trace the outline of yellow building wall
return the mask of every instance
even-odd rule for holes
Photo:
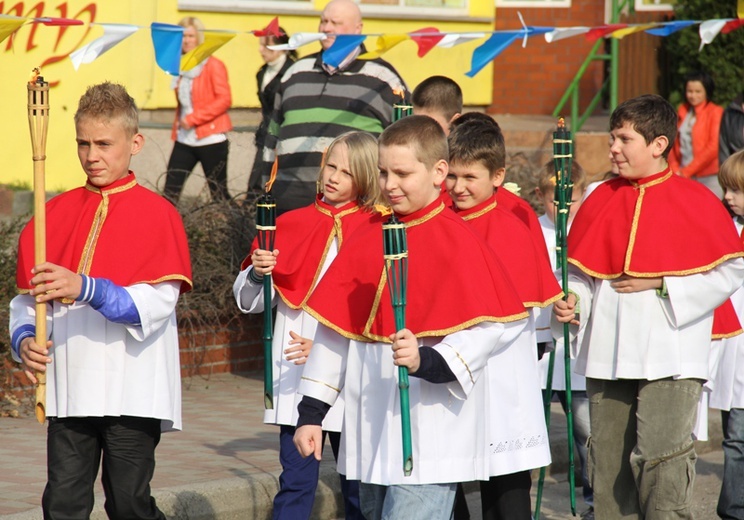
[[[80,185],[83,179],[76,154],[73,118],[78,99],[87,86],[107,80],[122,83],[143,110],[175,107],[175,97],[171,88],[172,78],[156,66],[149,26],[151,22],[175,23],[184,16],[198,16],[209,29],[248,31],[263,28],[274,16],[267,14],[179,11],[177,0],[88,1],[84,0],[46,1],[0,0],[0,13],[28,17],[66,17],[84,20],[84,26],[53,27],[28,23],[0,44],[0,104],[1,108],[0,142],[4,151],[4,163],[0,169],[0,183],[32,183],[31,145],[28,128],[26,83],[33,67],[43,65],[42,74],[50,84],[50,115],[46,166],[47,190],[61,191]],[[466,77],[473,51],[484,39],[447,49],[434,48],[423,58],[418,58],[416,42],[405,41],[383,56],[395,66],[411,89],[426,77],[437,74],[449,76],[462,86],[466,105],[490,105],[492,96],[492,69],[490,65],[473,78]],[[228,66],[234,107],[257,107],[255,73],[262,63],[258,51],[258,39],[251,34],[241,33],[214,54]],[[471,31],[485,32],[493,30],[493,0],[469,0],[469,20],[450,21],[419,19],[391,20],[365,16],[364,33],[408,33],[430,25],[442,31],[462,32]],[[88,22],[136,24],[143,28],[97,59],[75,71],[69,58],[71,52],[103,34],[103,29]],[[316,11],[307,15],[279,15],[279,22],[288,33],[317,31],[319,14],[326,0],[314,0]],[[320,46],[316,43],[299,49],[301,55],[316,52]],[[375,49],[375,38],[370,36],[365,43],[369,49]]]

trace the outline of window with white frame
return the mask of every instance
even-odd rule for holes
[[[563,8],[571,7],[571,0],[495,0],[495,6],[505,8],[529,8],[533,7],[536,8],[540,7],[542,8],[546,7]]]
[[[673,10],[673,6],[678,2],[675,0],[635,0],[635,11],[668,11]]]

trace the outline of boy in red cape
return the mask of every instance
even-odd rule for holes
[[[708,356],[714,312],[744,281],[743,247],[721,202],[703,185],[672,174],[666,160],[676,135],[676,112],[664,98],[647,94],[620,104],[610,118],[610,153],[619,170],[620,177],[603,183],[584,201],[575,218],[567,241],[571,295],[553,305],[557,321],[586,327],[575,370],[587,377],[587,391],[590,401],[591,432],[589,450],[596,517],[604,519],[626,518],[665,519],[693,518],[690,509],[696,456],[691,436],[702,383],[709,378]]]
[[[453,209],[490,247],[504,266],[524,305],[531,312],[528,325],[517,341],[491,358],[489,365],[491,405],[490,469],[491,479],[480,484],[483,518],[529,518],[531,514],[531,469],[550,465],[550,454],[536,353],[537,343],[534,312],[551,304],[563,294],[555,278],[543,243],[535,244],[528,228],[517,216],[499,202],[495,192],[504,181],[506,152],[503,133],[493,120],[474,119],[462,124],[455,124],[448,138],[449,150],[449,171],[445,184],[454,204]]]
[[[46,372],[46,410],[49,421],[47,446],[48,482],[41,501],[45,518],[88,518],[93,508],[95,479],[103,455],[103,487],[106,498],[105,509],[110,518],[165,519],[149,492],[155,464],[154,452],[162,431],[181,429],[180,365],[175,309],[179,294],[191,289],[191,269],[186,236],[179,214],[165,199],[139,185],[129,167],[131,156],[139,152],[145,140],[138,130],[137,108],[123,86],[105,83],[90,87],[81,98],[75,117],[78,157],[87,177],[86,185],[57,196],[47,203],[47,262],[34,266],[33,222],[26,226],[20,237],[17,276],[18,295],[11,301],[11,327],[13,356],[35,382],[34,371]],[[35,302],[47,302],[49,339],[44,346],[35,342]]]
[[[369,520],[384,518],[449,519],[453,509],[456,483],[489,478],[488,437],[488,358],[514,341],[525,328],[527,313],[500,264],[493,259],[493,254],[462,220],[444,206],[439,194],[447,171],[447,145],[443,131],[432,118],[410,115],[387,128],[379,138],[380,185],[397,216],[407,225],[408,268],[406,329],[396,330],[386,279],[383,257],[381,220],[357,231],[341,251],[304,308],[320,322],[298,391],[303,394],[295,442],[302,455],[320,457],[321,417],[343,389],[346,404],[338,469],[349,478],[361,480],[360,495],[362,511]],[[410,404],[413,447],[413,470],[411,476],[404,476],[397,374],[397,365],[410,369]]]

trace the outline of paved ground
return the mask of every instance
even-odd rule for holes
[[[184,432],[165,434],[157,451],[157,466],[153,487],[158,503],[168,517],[183,519],[270,519],[271,501],[277,489],[279,472],[277,428],[262,424],[262,384],[258,374],[237,375],[225,374],[206,379],[194,378],[184,381],[183,407],[184,413]],[[39,502],[45,481],[45,429],[32,417],[0,419],[0,515],[3,520],[35,520],[41,518]],[[715,519],[715,507],[723,465],[721,451],[710,451],[701,456],[697,466],[699,475],[695,492],[695,508],[697,520]],[[326,520],[339,517],[338,485],[333,466],[331,453],[328,448],[323,465],[314,518]],[[570,519],[566,478],[565,472],[548,477],[543,501],[542,518],[546,520]],[[565,443],[562,416],[555,405],[552,423],[555,427],[551,432],[557,446]],[[468,496],[473,519],[480,518],[479,496],[476,486],[470,484]],[[93,520],[104,519],[100,488]],[[555,467],[566,467],[557,453]],[[585,508],[579,499],[578,513]]]

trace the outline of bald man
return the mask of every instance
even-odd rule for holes
[[[313,203],[316,192],[316,181],[323,153],[332,140],[347,131],[362,130],[378,136],[392,121],[394,103],[400,99],[393,91],[403,91],[408,99],[407,86],[394,68],[383,59],[357,60],[358,56],[366,52],[364,45],[357,46],[335,67],[323,63],[323,56],[336,41],[336,35],[361,34],[364,26],[359,6],[350,0],[331,0],[321,13],[319,31],[327,36],[321,42],[322,50],[297,61],[283,76],[275,99],[274,112],[262,156],[264,176],[267,176],[274,159],[278,157],[279,172],[272,191],[277,200],[278,214]]]

